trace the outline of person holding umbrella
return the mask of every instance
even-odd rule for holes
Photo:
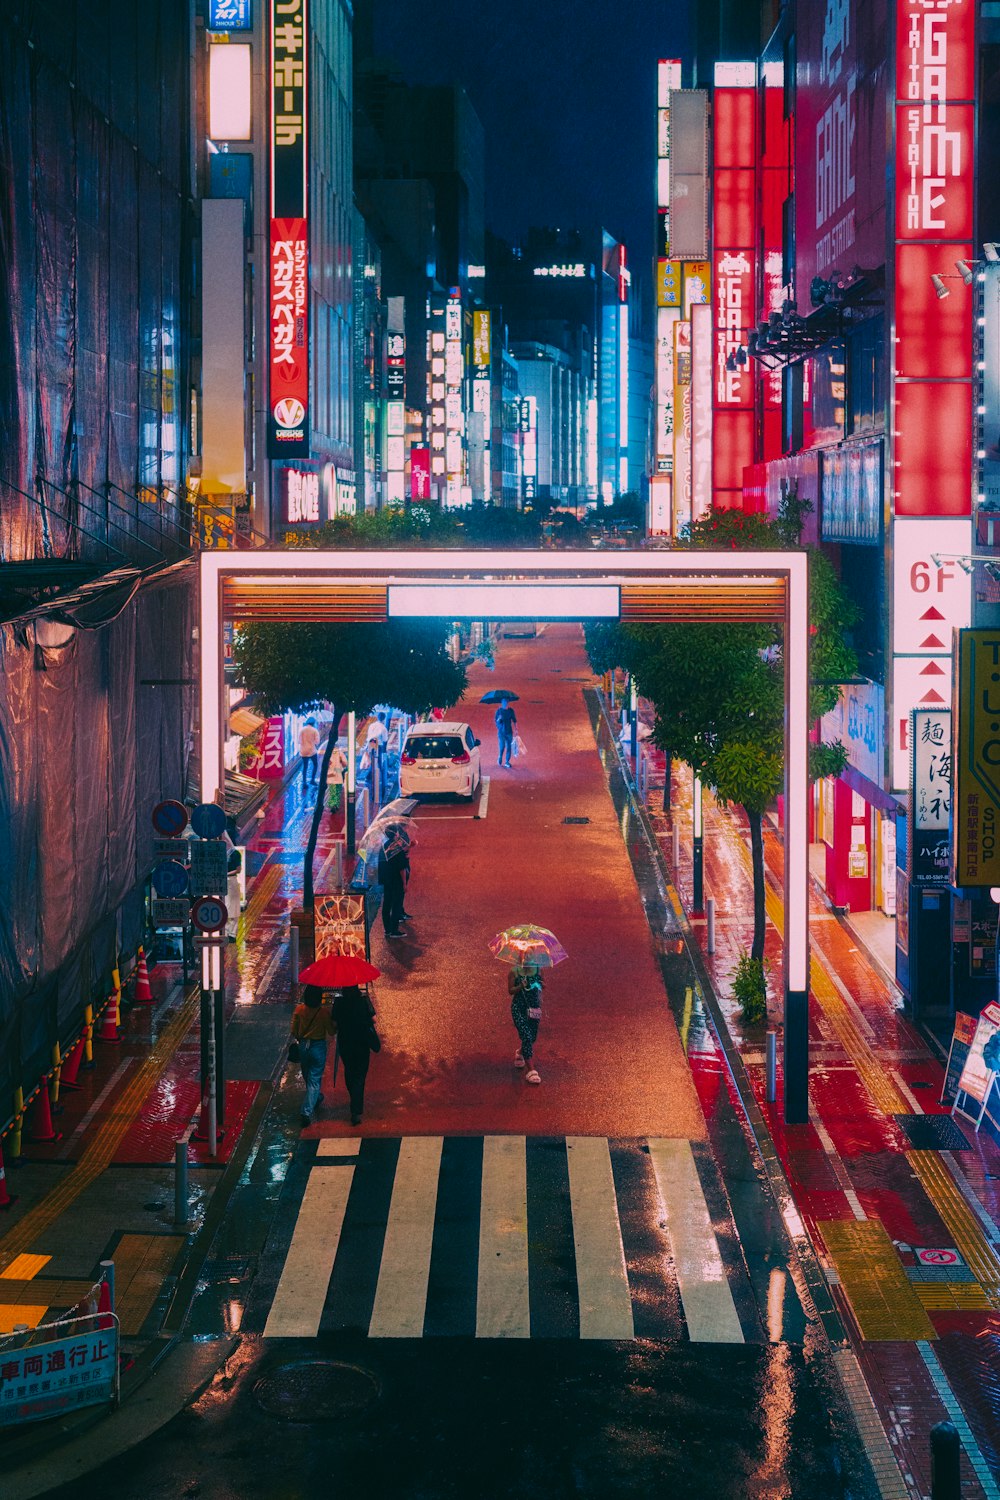
[[[542,1012],[541,1006],[543,983],[540,970],[544,967],[553,967],[568,957],[566,951],[552,932],[534,924],[518,924],[499,933],[489,944],[490,950],[499,961],[513,964],[508,979],[508,991],[511,997],[511,1015],[520,1043],[514,1059],[515,1068],[526,1068],[525,1083],[538,1085],[542,1081],[532,1059]]]
[[[519,1040],[519,1047],[515,1055],[514,1064],[517,1069],[526,1068],[525,1083],[537,1085],[542,1081],[532,1059],[542,1013],[541,1006],[543,983],[540,970],[531,964],[512,968],[508,976],[508,989],[511,996],[511,1015]]]
[[[494,716],[498,737],[498,766],[504,765],[510,769],[513,740],[517,722],[515,713],[508,700],[504,697],[497,708]]]
[[[367,994],[355,984],[344,987],[335,995],[332,1008],[337,1034],[337,1050],[343,1066],[344,1078],[349,1097],[351,1125],[358,1125],[362,1122],[365,1084],[369,1068],[371,1053],[381,1051],[381,1042],[374,1024],[375,1010]]]
[[[322,990],[316,985],[307,983],[303,993],[302,1002],[296,1007],[292,1017],[289,1060],[299,1062],[305,1089],[301,1120],[303,1128],[310,1125],[315,1111],[323,1101],[321,1085],[327,1058],[328,1038],[335,1034],[336,1027],[330,1009],[322,1004]]]

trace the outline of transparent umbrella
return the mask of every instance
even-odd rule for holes
[[[554,934],[549,930],[534,924],[519,924],[503,930],[489,944],[490,950],[500,961],[519,965],[533,965],[537,967],[553,967],[567,958],[568,954]]]

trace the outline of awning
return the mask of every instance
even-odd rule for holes
[[[229,727],[231,732],[244,738],[253,734],[266,722],[265,718],[246,708],[239,708],[229,715]]]

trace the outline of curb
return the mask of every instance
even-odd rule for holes
[[[603,700],[596,689],[584,689],[584,696],[591,701],[591,715],[595,731],[601,721],[607,728],[631,806],[660,879],[665,904],[676,911],[688,957],[698,979],[699,995],[707,1010],[717,1041],[731,1073],[770,1192],[782,1217],[789,1242],[796,1255],[812,1306],[805,1311],[814,1313],[831,1347],[845,1346],[848,1341],[844,1325],[831,1296],[828,1283],[814,1247],[801,1222],[788,1181],[766,1123],[755,1098],[738,1048],[731,1036],[703,956],[683,907],[670,902],[666,890],[674,885],[645,807],[639,800],[634,779],[617,746]],[[797,1232],[791,1227],[796,1222],[800,1226]]]

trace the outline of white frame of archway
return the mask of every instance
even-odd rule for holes
[[[618,552],[518,551],[231,551],[202,552],[199,591],[201,796],[212,802],[222,786],[223,662],[223,583],[228,579],[299,595],[311,585],[344,590],[385,585],[416,601],[421,590],[432,595],[461,583],[509,585],[532,588],[565,590],[571,608],[573,596],[607,599],[607,587],[687,581],[706,594],[706,618],[712,589],[746,580],[748,592],[762,580],[782,580],[784,587],[785,742],[784,939],[784,1112],[787,1123],[804,1123],[808,1117],[808,1002],[809,980],[808,861],[809,612],[808,559],[805,552],[622,551]],[[586,614],[532,613],[523,607],[512,618],[587,618]],[[465,618],[461,610],[435,609],[444,618]],[[511,617],[499,609],[482,617],[500,620]],[[414,608],[413,618],[430,611]]]

